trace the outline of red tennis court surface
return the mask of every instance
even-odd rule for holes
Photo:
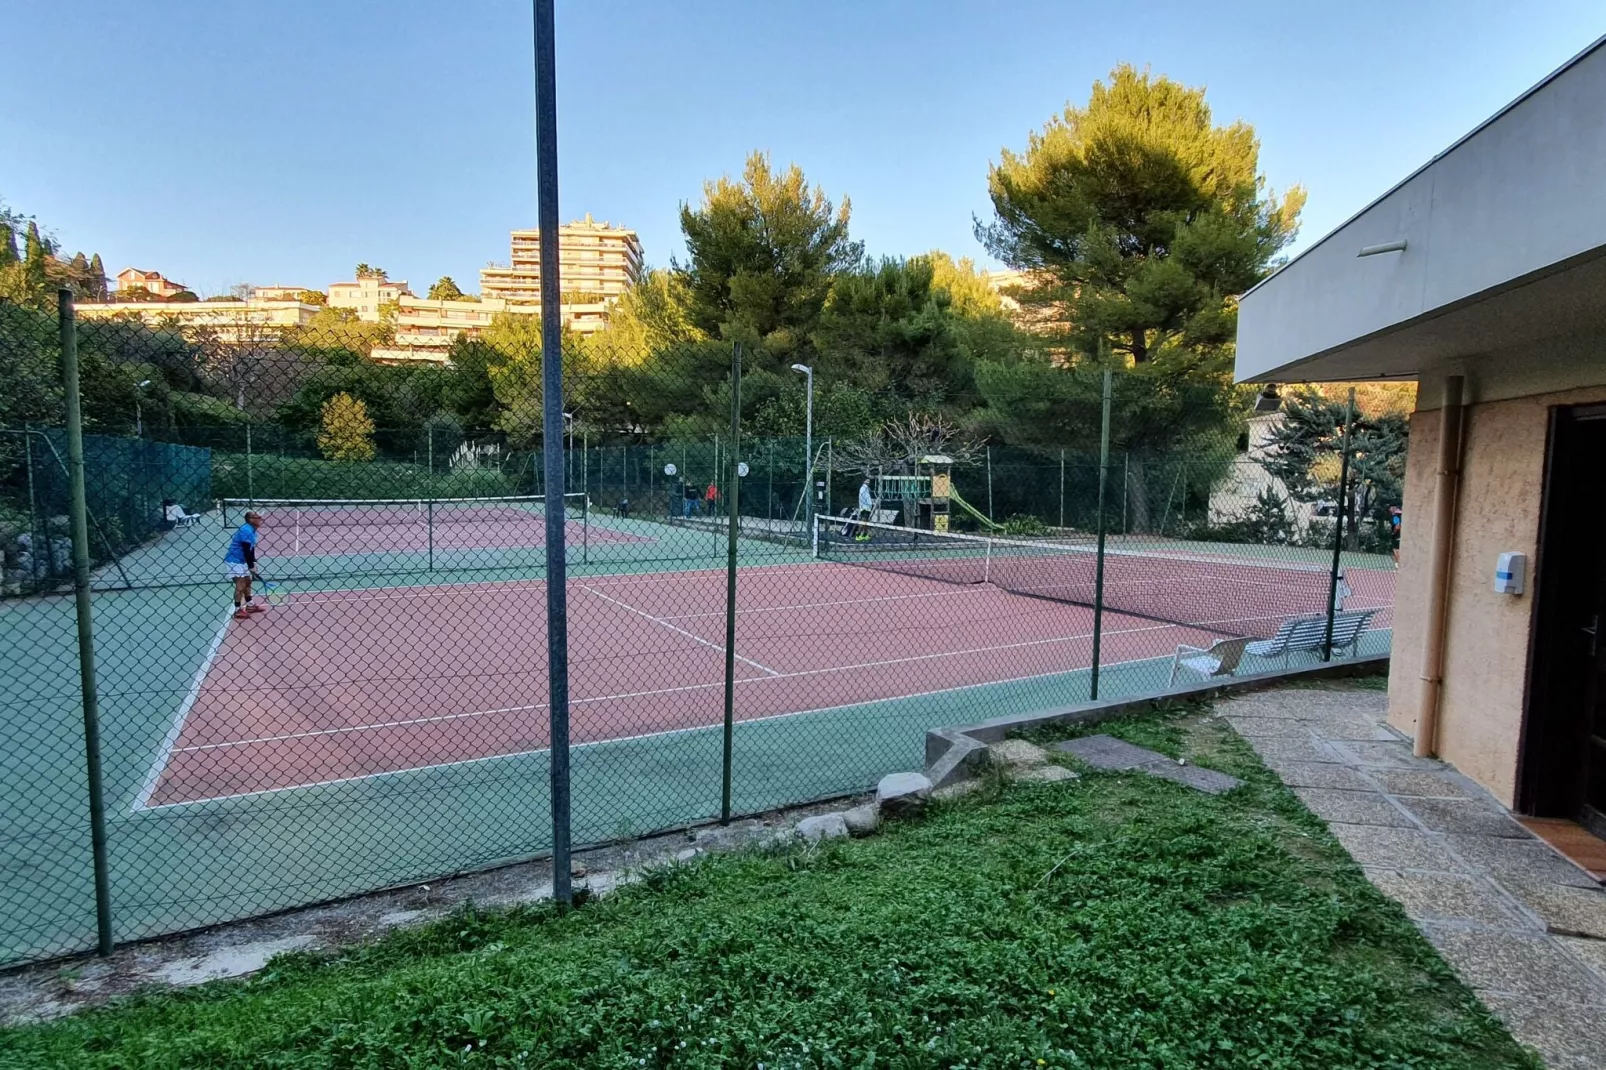
[[[277,515],[266,509],[260,533],[260,551],[266,558],[399,552],[424,552],[432,546],[437,551],[538,547],[545,546],[545,519],[541,515],[509,508],[478,512],[471,518],[454,517],[449,513],[438,513],[431,517],[423,512],[408,518],[354,519],[346,524],[325,517],[307,523],[288,512]],[[657,540],[571,520],[565,520],[566,544],[576,548],[586,541],[593,543],[649,543]]]
[[[544,584],[527,582],[301,593],[247,622],[229,621],[152,772],[139,806],[158,806],[253,793],[540,750],[547,746]],[[1085,608],[1011,594],[990,586],[963,586],[843,565],[801,564],[743,568],[738,586],[736,717],[747,720],[1065,672],[1090,665],[1092,612]],[[722,569],[570,580],[568,619],[573,743],[581,744],[719,724],[723,717],[725,575]],[[1206,644],[1220,635],[1106,611],[1102,660],[1107,664],[1171,654],[1177,643]]]

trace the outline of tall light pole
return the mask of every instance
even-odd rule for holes
[[[812,367],[801,364],[792,364],[791,370],[804,374],[806,378],[806,421],[804,477],[805,485],[805,518],[810,530],[811,547],[815,545],[817,537],[813,515],[814,489],[813,472],[812,433],[813,383],[814,374]]]
[[[143,390],[151,384],[151,379],[146,379],[137,384],[135,400],[136,408],[136,438],[143,438],[142,406]]]

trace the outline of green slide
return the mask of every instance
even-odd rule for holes
[[[981,524],[985,529],[993,531],[1003,531],[1003,525],[998,524],[979,510],[972,506],[954,490],[950,490],[950,501]]]

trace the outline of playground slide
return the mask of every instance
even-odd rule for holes
[[[957,490],[950,490],[950,500],[952,504],[957,506],[964,512],[980,523],[985,529],[993,531],[1003,531],[1003,526],[994,522],[993,520],[971,505],[962,497],[958,494]]]

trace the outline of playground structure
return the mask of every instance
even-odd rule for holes
[[[880,507],[873,520],[882,520],[881,514],[888,514],[886,522],[892,522],[891,515],[901,512],[903,525],[938,532],[948,532],[954,507],[975,520],[986,530],[998,530],[1001,526],[960,496],[954,486],[951,473],[953,459],[945,455],[934,454],[920,457],[915,474],[881,475],[875,476],[875,497]]]

